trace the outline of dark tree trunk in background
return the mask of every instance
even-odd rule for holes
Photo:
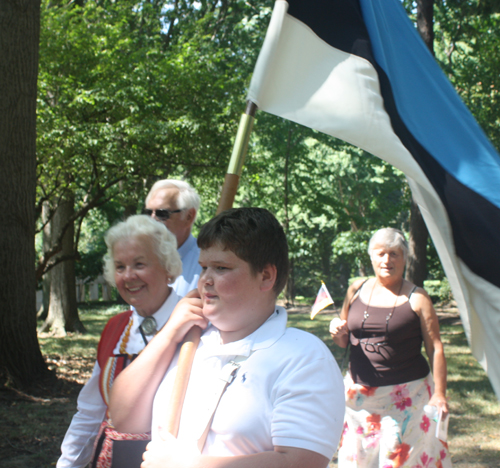
[[[407,264],[406,277],[407,279],[416,285],[422,287],[423,283],[427,276],[427,262],[426,251],[428,235],[428,231],[419,209],[412,198],[410,216],[410,227],[409,252]]]
[[[55,258],[61,256],[69,258],[56,265],[47,272],[50,289],[50,298],[47,318],[41,331],[51,331],[56,336],[64,336],[68,332],[85,332],[85,328],[79,318],[77,306],[75,272],[74,223],[71,223],[64,233],[62,244],[62,250]],[[74,203],[72,197],[60,201],[50,222],[44,233],[53,240],[59,235],[70,218],[74,213]]]
[[[42,289],[43,297],[41,306],[37,313],[37,319],[45,322],[47,318],[49,309],[50,301],[50,274],[48,273],[42,276]],[[42,204],[42,212],[41,216],[43,224],[45,225],[42,234],[42,247],[44,252],[49,250],[50,246],[50,224],[49,220],[50,210],[50,206],[47,201]]]
[[[434,43],[433,18],[433,10],[434,0],[417,0],[417,28],[420,35],[431,52],[434,56],[433,41]]]
[[[36,102],[40,21],[40,0],[1,0],[0,5],[0,205],[0,264],[2,268],[2,277],[0,283],[0,376],[18,386],[34,385],[49,373],[41,353],[36,335],[35,261],[34,233],[35,229],[36,145]]]
[[[288,179],[290,167],[292,131],[290,128],[288,131],[285,159],[284,189],[284,200],[285,222],[284,230],[287,238],[289,238],[289,184]],[[295,285],[294,264],[293,259],[290,259],[288,279],[284,289],[285,302],[287,307],[293,305],[294,305],[295,293]]]
[[[409,254],[406,273],[406,278],[418,286],[423,286],[423,282],[427,276],[427,249],[428,231],[420,211],[413,198],[412,199],[410,217],[410,227]],[[433,55],[433,42],[434,38],[433,25],[433,10],[434,0],[417,0],[417,28],[422,38]]]

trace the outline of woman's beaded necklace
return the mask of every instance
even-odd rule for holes
[[[369,316],[368,310],[370,306],[371,298],[377,282],[377,280],[375,280],[374,284],[370,292],[370,294],[366,308],[363,315],[363,319],[361,327],[360,336],[360,343],[367,344],[375,344],[373,343],[368,343],[365,339],[365,342],[362,341],[362,338],[365,322]],[[385,344],[388,336],[388,327],[389,321],[392,317],[404,284],[405,279],[402,279],[394,304],[390,313],[386,317],[386,328],[384,340],[381,344]]]
[[[130,357],[132,356],[127,353],[126,352],[126,348],[130,337],[130,333],[133,322],[132,316],[127,327],[124,335],[120,345],[119,350],[120,354],[128,354],[129,358]]]

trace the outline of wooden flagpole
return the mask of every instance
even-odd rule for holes
[[[248,101],[245,112],[241,117],[231,157],[221,193],[217,210],[217,214],[232,207],[237,190],[242,171],[243,166],[247,151],[249,140],[257,107],[253,102]],[[171,397],[167,418],[166,429],[173,435],[177,437],[180,424],[181,413],[188,384],[192,365],[197,347],[198,347],[202,331],[200,327],[194,326],[187,334],[181,347],[178,364],[178,368]]]
[[[243,166],[253,125],[254,117],[258,107],[252,102],[248,100],[245,112],[241,117],[232,153],[218,205],[217,214],[232,207],[237,190],[242,171]]]

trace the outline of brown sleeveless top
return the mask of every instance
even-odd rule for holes
[[[421,330],[420,318],[412,309],[409,301],[395,307],[391,318],[387,321],[393,307],[385,308],[369,306],[363,303],[358,295],[350,307],[347,322],[350,333],[351,350],[349,366],[351,375],[354,382],[366,386],[375,387],[399,384],[423,378],[428,374],[430,370],[427,361],[421,352],[423,338]],[[365,310],[369,316],[364,320]]]

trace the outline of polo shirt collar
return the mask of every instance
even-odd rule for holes
[[[203,352],[215,356],[229,355],[238,356],[249,356],[253,351],[268,348],[281,338],[286,331],[287,313],[283,307],[275,306],[274,312],[258,329],[248,336],[238,341],[225,344],[220,344],[220,331],[211,325],[206,331],[201,338],[202,346],[201,350],[205,348]]]

